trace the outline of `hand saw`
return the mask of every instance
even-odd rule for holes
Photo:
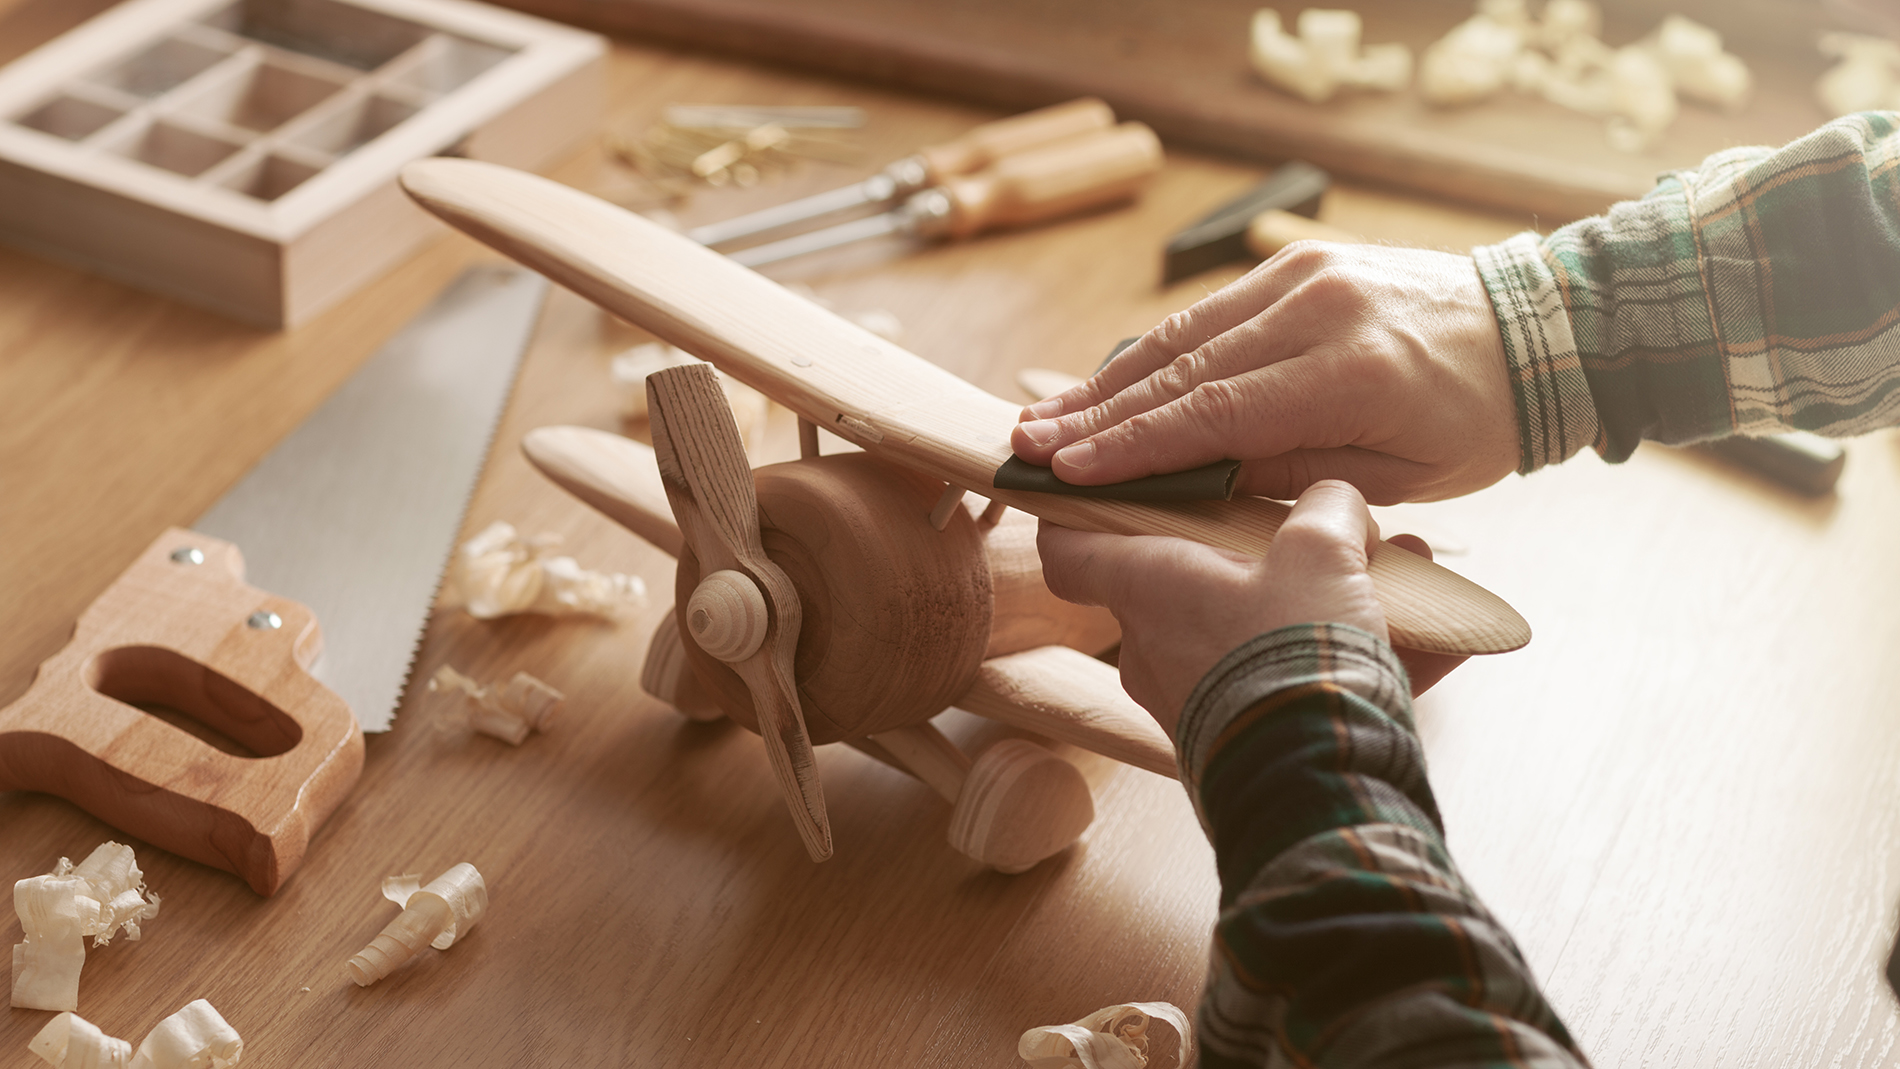
[[[185,857],[235,873],[268,896],[299,866],[311,836],[355,784],[364,760],[363,732],[388,730],[467,501],[545,294],[545,279],[512,265],[480,265],[466,271],[188,529],[166,529],[83,613],[68,644],[40,666],[27,692],[0,712],[0,790],[36,790],[62,797],[116,828]],[[247,757],[216,747],[140,706],[176,709],[249,750]]]

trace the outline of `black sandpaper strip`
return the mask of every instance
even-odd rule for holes
[[[1051,470],[1033,465],[1013,456],[1000,466],[993,478],[993,488],[1032,491],[1098,498],[1153,502],[1231,499],[1240,464],[1237,460],[1223,460],[1189,471],[1144,477],[1115,484],[1088,486],[1064,483]],[[1097,369],[1097,373],[1139,338],[1131,337],[1119,341]]]
[[[1231,499],[1241,462],[1237,460],[1224,460],[1187,471],[1143,477],[1114,484],[1088,486],[1062,482],[1051,469],[1035,466],[1013,455],[997,469],[993,479],[994,489],[1029,491],[1085,497],[1150,502],[1224,500]]]

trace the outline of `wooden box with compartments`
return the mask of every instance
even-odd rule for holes
[[[546,163],[597,127],[601,103],[605,43],[594,35],[468,0],[129,0],[0,70],[0,241],[261,326],[282,328],[303,321],[389,269],[442,229],[402,194],[394,181],[401,165],[425,155],[456,154],[530,169]]]

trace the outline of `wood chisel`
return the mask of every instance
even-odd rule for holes
[[[912,194],[942,185],[950,179],[977,173],[1008,156],[1046,146],[1073,137],[1109,129],[1114,125],[1114,115],[1105,103],[1095,98],[1083,98],[980,125],[952,141],[924,148],[886,167],[878,174],[853,185],[687,231],[687,236],[705,245],[720,245],[778,230],[851,209],[901,203]]]
[[[469,268],[188,529],[166,529],[83,613],[67,646],[41,664],[27,693],[0,711],[0,790],[33,790],[64,797],[109,825],[187,858],[233,872],[267,896],[299,865],[311,836],[354,785],[363,763],[363,731],[388,730],[465,508],[545,294],[546,280],[512,264]],[[176,710],[250,752],[230,753],[141,708],[142,704]]]
[[[1040,222],[1133,198],[1160,170],[1163,160],[1160,142],[1145,124],[1131,122],[1094,134],[1071,138],[1038,150],[1005,157],[987,169],[914,194],[895,210],[730,254],[734,262],[754,267],[860,240],[895,233],[928,238],[960,239],[983,231]]]

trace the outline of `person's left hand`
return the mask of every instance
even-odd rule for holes
[[[1188,695],[1219,659],[1253,637],[1287,625],[1323,622],[1346,623],[1385,639],[1388,628],[1366,565],[1379,532],[1359,491],[1343,482],[1321,481],[1302,494],[1262,560],[1183,539],[1155,536],[1124,536],[1076,531],[1042,522],[1038,538],[1046,581],[1054,594],[1075,603],[1107,606],[1122,626],[1120,664],[1123,688],[1171,734]],[[1401,654],[1418,694],[1463,662],[1462,657]],[[1392,543],[1430,558],[1422,540],[1400,535]]]

